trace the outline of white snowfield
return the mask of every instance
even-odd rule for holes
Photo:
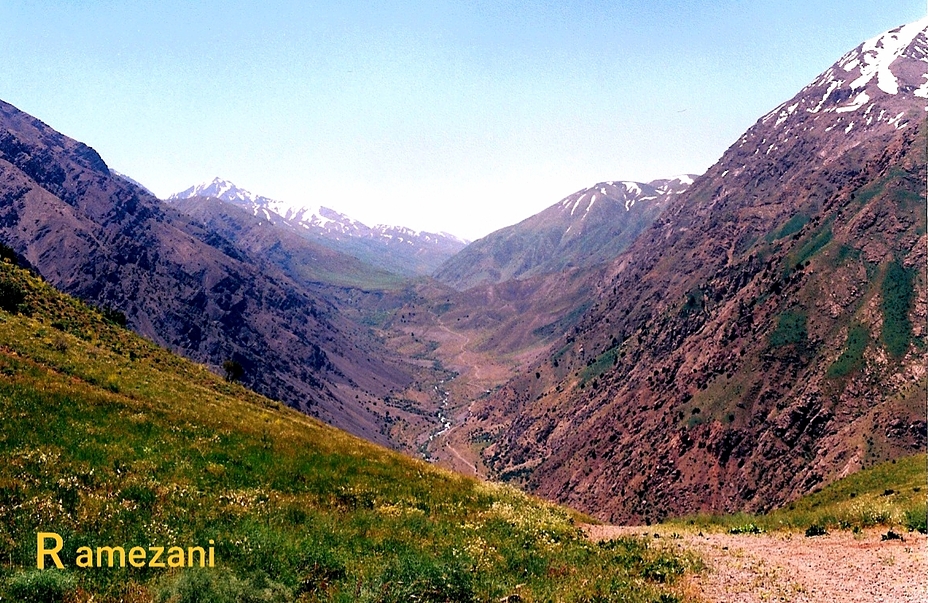
[[[887,96],[895,96],[918,85],[912,93],[918,98],[928,98],[928,16],[918,21],[895,28],[871,39],[846,54],[835,64],[802,90],[798,102],[791,100],[782,104],[762,118],[763,124],[776,117],[776,127],[791,127],[791,119],[799,110],[812,115],[829,113],[848,114],[849,121],[840,125],[848,132],[859,123],[870,125],[876,121],[884,121],[898,128],[905,127],[909,122],[900,121],[901,115],[889,115],[882,111],[877,114],[871,114],[874,102]],[[910,65],[913,59],[926,64],[922,72],[923,82],[899,82],[900,59]],[[851,117],[859,113],[862,117]],[[841,95],[837,91],[847,91]]]
[[[377,225],[372,228],[346,215],[324,206],[297,206],[259,195],[238,187],[229,181],[217,177],[212,180],[192,187],[169,197],[168,201],[196,197],[213,197],[239,206],[269,221],[281,218],[306,230],[325,234],[329,238],[340,240],[342,236],[379,239],[383,241],[396,241],[413,246],[417,241],[421,243],[439,245],[448,240],[463,244],[468,242],[448,233],[432,233],[417,231],[401,226]]]
[[[879,89],[886,93],[894,95],[899,92],[898,80],[889,67],[893,64],[920,34],[924,37],[928,27],[928,17],[890,31],[865,42],[858,51],[853,52],[858,56],[850,57],[844,67],[845,71],[849,72],[858,67],[861,75],[850,84],[851,89],[856,89],[865,86],[876,76]],[[928,57],[922,60],[928,61]]]

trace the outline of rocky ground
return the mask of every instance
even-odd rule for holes
[[[903,540],[880,540],[888,530],[868,530],[858,534],[841,531],[807,539],[802,533],[777,533],[756,535],[675,531],[669,527],[588,526],[591,538],[599,540],[631,535],[646,535],[668,546],[696,553],[706,563],[707,569],[692,578],[687,590],[707,603],[755,603],[777,601],[796,603],[928,603],[928,537],[917,533],[902,533]]]

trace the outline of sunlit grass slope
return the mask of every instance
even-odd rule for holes
[[[634,539],[593,545],[584,538],[572,513],[504,487],[479,483],[371,445],[276,404],[165,351],[106,320],[103,314],[54,291],[47,284],[4,261],[0,270],[0,601],[397,601],[642,601],[677,601],[687,562]],[[215,542],[215,569],[76,568],[77,547],[204,546]],[[63,570],[36,570],[36,533],[56,532],[64,538]]]
[[[839,529],[859,529],[878,526],[926,533],[926,510],[928,506],[928,459],[924,453],[894,461],[886,462],[853,474],[784,507],[764,515],[739,514],[720,516],[704,516],[685,518],[672,523],[686,523],[703,527],[720,526],[733,532],[766,531],[781,529],[808,530],[811,535],[820,530]]]

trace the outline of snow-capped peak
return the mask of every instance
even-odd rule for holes
[[[202,183],[170,196],[168,200],[175,200],[193,197],[213,197],[248,209],[257,215],[258,211],[262,209],[280,213],[282,206],[281,202],[255,194],[247,190],[243,189],[224,179],[217,177],[210,182]]]
[[[842,62],[840,67],[849,72],[858,67],[860,76],[849,84],[852,89],[862,88],[876,77],[878,87],[885,93],[894,95],[899,92],[899,85],[896,77],[890,69],[891,65],[911,44],[918,35],[925,33],[928,28],[928,17],[897,28],[864,42],[859,51],[853,53]]]
[[[617,204],[628,212],[638,202],[653,202],[667,195],[681,192],[694,182],[692,176],[684,174],[670,179],[655,180],[647,183],[632,181],[623,181],[615,180],[603,182],[577,192],[563,199],[553,207],[560,207],[559,211],[568,213],[570,221],[585,220],[599,199],[601,205],[608,207]],[[572,224],[567,230],[572,231]]]
[[[197,197],[212,197],[240,207],[265,220],[295,229],[304,235],[334,241],[346,241],[354,239],[371,239],[391,245],[399,243],[416,248],[431,249],[450,249],[457,250],[465,245],[466,241],[445,233],[435,233],[419,232],[405,227],[382,225],[372,228],[344,214],[324,206],[296,206],[255,194],[217,176],[212,181],[196,185],[169,197],[168,202]]]
[[[838,62],[821,74],[794,98],[782,104],[762,118],[761,122],[765,124],[775,119],[774,126],[787,132],[801,126],[807,131],[813,126],[806,122],[809,115],[813,121],[824,115],[836,114],[842,117],[826,127],[850,130],[873,126],[882,122],[901,129],[911,121],[901,120],[914,97],[928,98],[928,31],[928,16],[918,21],[892,29],[863,43],[843,56]]]

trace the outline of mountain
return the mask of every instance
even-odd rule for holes
[[[608,181],[577,192],[537,214],[515,225],[501,229],[471,244],[443,264],[434,274],[435,278],[458,289],[464,290],[482,284],[490,284],[560,271],[573,267],[587,267],[613,259],[631,243],[660,213],[673,197],[685,190],[692,182],[692,176],[683,176],[670,180],[658,180],[648,183]]]
[[[467,242],[447,233],[434,233],[415,231],[404,227],[380,225],[371,227],[327,207],[293,208],[279,201],[251,193],[217,177],[211,182],[193,186],[168,198],[170,202],[195,197],[213,197],[242,208],[277,225],[289,226],[314,241],[339,251],[350,254],[375,267],[406,276],[418,276],[430,274],[445,260],[464,248]]]
[[[156,196],[152,191],[140,183],[129,176],[116,171],[111,168],[110,169],[111,176],[112,175],[122,179],[131,184],[139,188],[147,194],[152,196]]]
[[[243,367],[243,381],[256,390],[376,442],[393,444],[387,434],[390,413],[384,400],[414,384],[414,377],[426,371],[387,353],[369,328],[348,319],[321,293],[294,281],[278,266],[203,225],[123,179],[112,175],[102,158],[90,147],[60,134],[38,120],[5,103],[0,103],[0,240],[11,247],[55,286],[82,299],[123,312],[132,328],[156,342],[217,369],[229,360]]]
[[[482,461],[501,477],[522,482],[540,495],[563,501],[612,521],[652,521],[668,515],[701,511],[767,510],[866,466],[926,449],[926,297],[928,238],[926,234],[926,112],[928,45],[928,19],[886,33],[855,48],[794,97],[760,119],[689,190],[673,198],[660,216],[611,264],[603,292],[569,333],[552,346],[552,354],[471,407],[469,423],[482,447]]]

